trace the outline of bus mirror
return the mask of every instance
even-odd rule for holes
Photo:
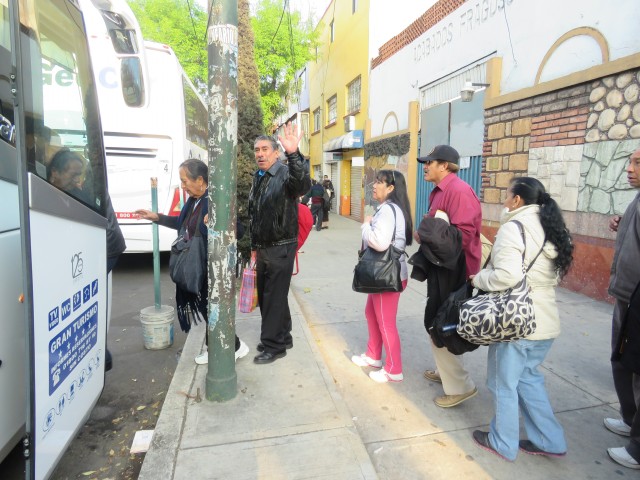
[[[121,81],[123,97],[127,105],[131,107],[138,107],[144,105],[144,90],[142,66],[139,57],[128,57],[121,59]]]

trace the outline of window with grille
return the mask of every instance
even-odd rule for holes
[[[356,79],[351,82],[348,86],[348,112],[349,114],[358,112],[360,110],[361,100],[361,78],[359,75]]]
[[[337,95],[333,95],[327,102],[327,124],[332,124],[336,122],[337,116]]]
[[[320,130],[321,124],[320,108],[318,108],[314,110],[313,115],[313,132],[316,132]]]

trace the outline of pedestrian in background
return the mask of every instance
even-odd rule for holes
[[[451,225],[455,226],[462,234],[462,249],[465,255],[466,276],[477,274],[480,268],[481,250],[480,232],[482,216],[479,199],[471,187],[457,176],[459,169],[459,153],[449,145],[437,145],[428,155],[418,158],[418,162],[423,164],[424,180],[435,183],[435,187],[429,197],[429,207],[428,216],[435,217],[439,210],[446,214]],[[425,370],[424,378],[442,384],[445,395],[434,398],[435,404],[443,408],[453,407],[477,395],[477,390],[464,366],[463,354],[456,356],[448,351],[446,347],[439,348],[431,342],[433,354],[437,370]],[[425,309],[425,329],[432,323]],[[416,241],[421,242],[417,231],[413,235]]]
[[[315,229],[320,232],[323,220],[323,199],[325,192],[323,187],[315,179],[311,181],[312,185],[310,189],[303,198],[302,203],[306,205],[311,200],[311,205],[310,209],[314,220]]]
[[[206,252],[208,233],[205,218],[208,212],[208,166],[199,159],[187,159],[180,165],[179,172],[182,188],[189,196],[178,217],[160,214],[144,209],[140,209],[135,211],[139,218],[149,220],[163,226],[174,229],[187,238],[193,238],[198,228],[201,240],[205,245]],[[199,294],[187,292],[176,285],[176,301],[177,313],[180,325],[184,332],[189,332],[192,322],[206,321],[208,305],[208,282],[205,276]],[[245,356],[250,352],[248,346],[235,335],[235,361]],[[208,364],[208,354],[205,350],[194,359],[197,364]],[[208,337],[205,331],[205,343],[208,343]]]
[[[287,165],[278,161],[280,154],[277,141],[269,136],[258,136],[254,144],[254,152],[258,170],[255,174],[249,200],[250,231],[252,256],[256,264],[256,276],[259,306],[262,320],[260,342],[257,347],[259,354],[253,359],[256,364],[267,364],[285,356],[287,348],[291,348],[293,344],[291,333],[292,324],[288,300],[288,295],[298,241],[298,197],[309,190],[311,182],[305,166],[305,161],[298,148],[302,133],[297,133],[289,122],[285,127],[283,136],[278,137],[287,157]]]
[[[640,377],[622,364],[619,358],[617,346],[620,345],[621,327],[629,306],[631,295],[640,281],[640,191],[628,206],[623,216],[616,216],[611,219],[609,226],[611,230],[617,233],[609,287],[609,294],[616,298],[615,302],[612,323],[612,357],[611,362],[614,385],[620,405],[620,419],[612,418],[604,418],[604,424],[607,429],[621,436],[631,437],[626,447],[609,448],[608,453],[613,460],[626,467],[640,470],[640,417],[638,400],[640,402]],[[634,188],[640,188],[640,148],[631,154],[626,172],[629,184]]]
[[[520,177],[512,180],[508,189],[499,228],[488,265],[472,278],[473,286],[485,292],[500,292],[515,287],[524,278],[523,265],[532,266],[526,275],[535,314],[536,327],[534,333],[523,339],[491,344],[488,351],[487,372],[487,385],[493,397],[495,413],[488,432],[477,430],[473,432],[473,439],[482,448],[497,454],[507,460],[514,461],[519,449],[529,454],[556,457],[565,455],[567,448],[564,432],[553,412],[544,383],[544,377],[538,369],[561,330],[555,292],[558,280],[566,274],[572,262],[573,245],[558,205],[545,190],[541,182],[531,177]],[[519,408],[522,415],[527,439],[519,440]],[[526,241],[525,245],[516,220],[522,224]]]
[[[327,175],[324,175],[324,178],[322,184],[325,194],[323,198],[323,218],[322,229],[328,229],[329,215],[330,210],[332,207],[332,201],[335,196],[335,192],[334,187],[331,181]]]
[[[406,245],[411,245],[413,228],[410,208],[405,179],[401,173],[393,170],[380,170],[377,175],[373,188],[373,199],[379,203],[374,216],[366,216],[361,227],[363,249],[370,248],[381,252],[390,248],[391,244],[404,252]],[[369,333],[366,352],[352,357],[352,362],[361,367],[371,367],[379,369],[369,372],[370,378],[379,383],[384,383],[389,381],[398,382],[403,380],[401,350],[401,344],[397,328],[396,319],[400,292],[384,292],[373,294],[368,294],[365,309],[365,314]],[[402,286],[406,288],[408,276],[406,256],[402,255],[400,260]],[[383,346],[386,356],[383,369],[382,354]]]

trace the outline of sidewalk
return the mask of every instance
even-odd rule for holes
[[[470,436],[475,428],[486,428],[493,415],[492,399],[486,387],[486,348],[481,348],[464,357],[480,394],[456,408],[440,409],[431,400],[442,393],[441,386],[424,380],[421,372],[434,366],[423,320],[426,285],[411,280],[401,297],[398,320],[403,352],[404,382],[380,385],[367,378],[367,371],[351,364],[350,356],[364,351],[368,334],[363,314],[365,297],[350,290],[360,233],[358,223],[332,214],[328,231],[312,232],[300,255],[300,273],[294,277],[289,300],[293,316],[294,347],[286,357],[268,365],[255,365],[252,361],[259,338],[259,314],[238,315],[236,325],[239,336],[253,349],[249,355],[237,362],[238,396],[227,403],[215,403],[186,397],[196,395],[198,387],[203,398],[207,367],[198,367],[192,360],[202,347],[202,327],[190,334],[167,396],[139,478],[143,480],[172,479],[399,479],[507,479],[591,479],[638,478],[638,473],[611,462],[605,448],[625,445],[625,439],[607,431],[601,422],[605,416],[617,416],[616,398],[610,374],[609,357],[611,306],[559,288],[558,297],[564,332],[557,340],[544,364],[547,388],[556,413],[565,430],[570,452],[563,459],[550,459],[522,454],[511,464],[476,447]]]

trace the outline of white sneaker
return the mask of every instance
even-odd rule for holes
[[[239,349],[235,351],[235,360],[237,360],[244,357],[248,354],[250,350],[248,346],[240,339],[240,345]],[[196,364],[200,365],[204,365],[208,364],[208,351],[206,350],[198,356],[196,356],[194,360]]]
[[[392,374],[388,373],[383,369],[379,370],[373,371],[369,373],[369,377],[373,380],[379,383],[385,383],[390,381],[393,382],[401,382],[403,379],[403,373],[396,374]]]
[[[235,351],[235,359],[236,361],[241,358],[245,357],[248,354],[250,350],[246,343],[244,343],[241,339],[240,341],[240,345],[239,349]]]
[[[200,365],[204,365],[208,364],[208,352],[206,349],[205,351],[197,356],[196,356],[194,360],[196,364]]]
[[[614,418],[604,418],[604,426],[610,431],[619,435],[629,437],[630,433],[631,427],[626,424],[623,420]]]
[[[364,353],[360,355],[355,355],[351,357],[351,361],[356,365],[360,367],[369,367],[378,368],[382,367],[382,360],[374,360],[369,357]]]
[[[631,469],[640,470],[640,465],[628,452],[625,447],[620,447],[616,448],[608,448],[607,451],[612,460],[621,465]]]

